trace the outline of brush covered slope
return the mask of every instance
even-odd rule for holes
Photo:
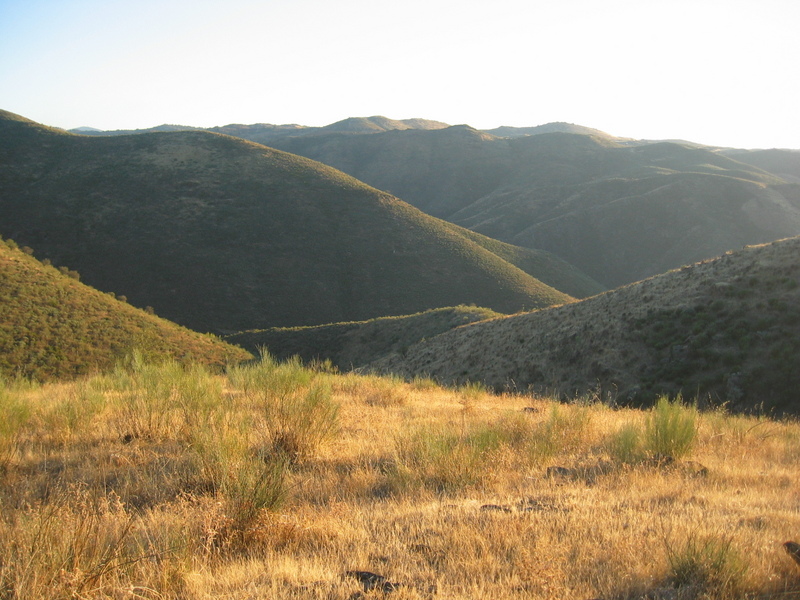
[[[800,186],[789,176],[793,165],[782,165],[781,176],[760,167],[778,168],[759,155],[745,153],[725,155],[711,148],[672,142],[631,142],[604,134],[590,135],[561,131],[503,138],[462,125],[446,129],[390,131],[368,135],[311,135],[275,140],[276,147],[329,164],[381,189],[388,190],[427,213],[514,245],[551,251],[610,289],[751,244],[763,243],[800,234]]]
[[[227,336],[226,339],[255,353],[265,350],[272,356],[282,360],[297,356],[305,362],[329,360],[337,368],[343,371],[361,367],[378,358],[395,352],[404,353],[411,344],[463,325],[500,316],[497,312],[478,307],[458,306],[430,310],[412,315],[379,318],[363,321],[294,328],[274,328],[241,332]]]
[[[564,399],[587,395],[622,404],[646,405],[663,392],[727,405],[737,411],[762,410],[800,414],[797,391],[800,387],[800,242],[799,236],[730,253],[565,306],[468,325],[411,346],[403,355],[395,354],[371,365],[374,370],[410,376],[425,375],[446,382],[479,381],[498,389],[511,388],[555,393]]]
[[[99,292],[79,282],[73,272],[43,264],[8,241],[0,241],[0,378],[20,376],[41,381],[68,378],[113,367],[115,362],[135,350],[149,355],[189,362],[220,366],[253,358],[248,352],[215,338],[188,330],[130,305],[112,295]]]
[[[197,131],[106,137],[80,137],[44,127],[5,112],[0,117],[0,233],[37,249],[41,256],[76,269],[90,286],[125,294],[137,306],[149,305],[166,318],[197,330],[225,333],[276,326],[295,326],[357,320],[471,303],[506,313],[571,301],[571,297],[546,285],[485,248],[473,236],[331,168],[309,160],[232,137]]]

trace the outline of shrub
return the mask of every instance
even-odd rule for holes
[[[631,464],[641,461],[644,457],[642,434],[641,427],[629,422],[609,438],[608,449],[610,455],[616,460],[622,463]]]
[[[589,423],[590,414],[588,405],[572,405],[569,410],[565,412],[564,408],[554,403],[547,420],[538,425],[532,432],[528,450],[530,459],[537,463],[547,459],[559,452],[568,451],[583,442],[583,435]]]
[[[319,378],[318,374],[302,366],[297,356],[283,363],[278,363],[268,354],[264,353],[257,363],[233,367],[228,371],[231,382],[242,390],[248,402],[263,415],[261,432],[267,445],[274,451],[282,453],[291,461],[297,461],[312,455],[320,445],[335,435],[339,426],[339,404],[333,401],[331,386]]]
[[[671,402],[666,396],[661,396],[649,414],[645,424],[644,439],[644,449],[654,457],[664,457],[669,456],[676,459],[682,458],[690,453],[695,442],[697,431],[697,410],[695,406],[684,405],[680,396]]]
[[[246,544],[250,534],[257,528],[262,512],[279,510],[289,498],[289,465],[285,455],[258,451],[253,448],[250,442],[251,422],[236,412],[221,409],[211,413],[203,424],[192,430],[191,446],[195,455],[204,484],[209,486],[220,500],[223,513],[220,520],[216,525],[216,544],[231,544],[238,548]]]
[[[395,459],[389,474],[390,483],[395,489],[402,490],[420,486],[444,493],[453,493],[479,483],[486,474],[491,451],[499,446],[500,440],[494,431],[487,428],[479,429],[466,435],[462,435],[449,429],[430,427],[424,427],[395,439]]]
[[[102,385],[114,393],[117,399],[117,425],[121,435],[129,438],[166,439],[175,437],[181,424],[178,419],[180,411],[175,395],[182,368],[177,362],[171,361],[155,364],[146,362],[142,354],[136,351],[116,366],[112,374],[102,380]]]
[[[731,539],[714,536],[698,536],[692,533],[677,549],[668,541],[664,541],[670,570],[670,582],[677,588],[694,587],[700,593],[706,591],[721,596],[735,591],[742,581],[747,569],[747,565],[733,548]]]

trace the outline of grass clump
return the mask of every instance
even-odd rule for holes
[[[297,357],[280,364],[266,352],[259,361],[253,364],[234,366],[229,372],[230,381],[242,390],[249,405],[261,415],[259,424],[264,440],[271,451],[283,454],[293,463],[312,456],[323,443],[331,439],[339,429],[339,405],[334,401],[330,384],[318,373],[304,367]]]
[[[679,396],[673,401],[663,395],[645,416],[644,423],[626,423],[610,436],[606,443],[606,447],[611,457],[623,464],[635,464],[647,459],[661,460],[668,459],[680,460],[690,454],[695,444],[697,436],[699,413],[695,406],[684,404]]]
[[[437,427],[424,427],[415,431],[398,436],[395,443],[395,457],[393,466],[389,473],[390,483],[396,491],[413,491],[420,488],[426,488],[439,493],[452,494],[479,484],[490,470],[488,468],[491,452],[499,446],[500,441],[496,431],[489,429],[479,429],[466,435]]]
[[[696,440],[698,414],[697,407],[685,405],[680,397],[671,402],[667,397],[661,396],[651,411],[646,421],[644,435],[644,444],[645,450],[655,457],[671,457],[677,460],[684,457],[690,453]]]
[[[14,392],[9,384],[0,376],[0,473],[4,472],[14,459],[18,451],[19,440],[27,423],[30,419],[32,410],[28,402],[23,399],[20,394]]]
[[[733,546],[731,538],[712,535],[699,535],[692,533],[677,547],[665,540],[665,545],[669,570],[669,581],[676,588],[690,589],[697,593],[695,597],[714,598],[729,597],[736,594],[742,584],[747,568],[747,564]]]

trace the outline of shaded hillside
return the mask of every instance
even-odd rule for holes
[[[160,315],[200,331],[231,332],[272,326],[305,325],[356,320],[471,303],[508,313],[568,301],[572,298],[541,283],[474,241],[474,235],[424,214],[409,205],[329,167],[236,138],[198,131],[107,137],[76,136],[46,128],[6,112],[0,119],[0,233],[36,248],[41,256],[77,269],[89,285],[127,295],[136,306],[153,306]]]
[[[113,367],[116,361],[136,348],[147,355],[223,366],[228,363],[252,358],[247,352],[213,337],[190,331],[130,305],[111,295],[102,293],[83,284],[74,278],[74,273],[66,274],[51,266],[46,266],[20,250],[13,243],[0,241],[0,377],[22,376],[42,381],[67,378]]]
[[[649,403],[658,393],[682,394],[688,398],[710,398],[713,403],[728,403],[734,410],[775,410],[800,414],[800,369],[800,236],[761,246],[750,247],[565,306],[491,320],[453,330],[410,347],[403,357],[397,354],[372,365],[375,369],[409,376],[428,375],[445,382],[481,381],[500,390],[507,387],[555,393],[566,399],[584,395],[635,405]]]
[[[257,354],[264,348],[273,356],[279,359],[286,359],[296,355],[306,362],[317,360],[330,360],[338,369],[347,370],[360,367],[380,357],[396,352],[402,353],[412,344],[462,325],[499,316],[496,312],[481,308],[460,306],[436,309],[412,315],[392,317],[383,317],[365,321],[292,328],[276,328],[248,331],[226,336],[227,340],[248,349]]]
[[[766,150],[736,150],[726,151],[727,155],[736,160],[759,168],[779,176],[793,183],[800,183],[800,150],[770,149]]]
[[[593,136],[559,132],[502,139],[464,126],[434,131],[394,131],[366,136],[338,135],[294,137],[276,141],[275,146],[329,164],[381,189],[386,189],[428,213],[513,245],[550,251],[608,287],[614,287],[743,246],[800,234],[800,187],[774,174],[703,147],[668,142],[635,144],[619,142],[609,136]]]
[[[475,243],[536,278],[543,283],[575,298],[583,298],[604,292],[607,288],[569,263],[549,252],[512,245],[448,223],[448,226],[466,236]]]

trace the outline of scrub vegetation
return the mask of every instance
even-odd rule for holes
[[[613,409],[585,398],[566,404],[542,397],[490,394],[479,384],[447,389],[421,378],[407,383],[395,378],[333,373],[329,363],[278,362],[268,355],[219,375],[201,365],[148,361],[135,352],[106,374],[44,385],[6,378],[0,385],[0,597],[9,599],[104,598],[325,598],[521,598],[785,598],[800,593],[800,572],[781,544],[800,535],[796,465],[800,425],[793,421],[731,415],[722,410],[698,412],[692,405],[664,398],[648,411]]]

